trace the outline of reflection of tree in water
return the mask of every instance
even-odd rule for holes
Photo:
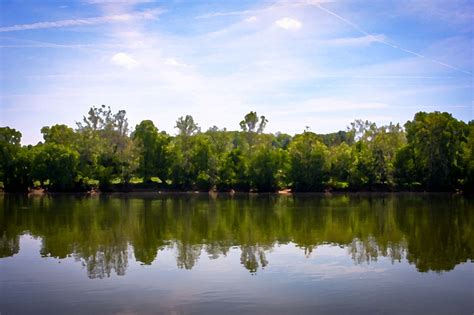
[[[193,269],[202,253],[213,259],[227,254],[231,248],[238,247],[241,251],[241,265],[253,273],[267,265],[266,252],[272,249],[275,243],[284,244],[291,242],[301,249],[308,257],[320,244],[331,244],[346,248],[356,264],[375,261],[381,257],[388,257],[392,262],[406,260],[420,271],[437,271],[450,270],[460,263],[474,258],[474,214],[472,201],[460,198],[418,195],[377,196],[339,195],[330,197],[318,196],[253,196],[228,198],[219,196],[213,199],[203,196],[162,196],[150,198],[109,197],[105,195],[98,198],[81,198],[68,196],[32,198],[5,195],[0,197],[0,252],[3,257],[14,255],[19,249],[19,236],[26,232],[42,240],[41,255],[62,258],[72,255],[84,263],[90,277],[107,277],[113,272],[123,276],[127,267],[128,244],[132,246],[135,259],[144,264],[152,264],[156,259],[159,250],[175,249],[178,268]]]
[[[241,249],[241,256],[240,260],[242,265],[248,270],[252,273],[256,273],[260,265],[262,269],[268,265],[268,261],[266,259],[265,248],[258,245],[244,245],[240,247]]]
[[[163,249],[170,243],[164,240],[166,233],[166,221],[163,217],[161,212],[152,210],[155,208],[160,207],[166,207],[166,200],[160,200],[156,201],[149,199],[143,199],[140,206],[143,210],[140,214],[136,216],[136,220],[131,220],[134,224],[131,237],[131,243],[134,249],[135,259],[146,265],[150,265],[156,258],[158,251]]]
[[[435,199],[427,205],[416,202],[409,206],[411,211],[406,211],[402,217],[400,214],[400,226],[402,230],[406,235],[407,241],[407,261],[416,265],[418,271],[424,272],[432,270],[439,272],[452,269],[461,262],[465,262],[474,259],[473,255],[474,251],[474,212],[472,207],[465,207],[464,211],[454,208],[449,204],[443,203],[438,205]],[[435,224],[433,224],[433,218],[437,218]],[[462,201],[467,204],[467,199]]]
[[[99,278],[110,277],[112,270],[114,270],[116,274],[120,276],[125,274],[128,264],[128,252],[126,248],[119,248],[113,247],[111,248],[103,248],[100,250],[89,256],[82,256],[76,253],[74,255],[77,260],[80,260],[87,270],[88,277],[92,279]]]
[[[177,266],[181,269],[192,269],[200,257],[201,253],[202,245],[196,245],[184,244],[180,242],[176,242],[177,254]]]
[[[5,232],[1,234],[0,241],[0,258],[13,256],[19,252],[19,241],[20,237],[21,236],[17,235],[14,237],[8,237]]]
[[[368,263],[372,261],[377,261],[380,256],[386,257],[390,257],[393,264],[396,261],[400,262],[405,256],[405,246],[402,244],[389,244],[388,247],[384,247],[379,244],[375,238],[371,236],[367,238],[362,240],[354,238],[351,243],[347,245],[347,249],[351,256],[354,261],[358,264],[364,263]]]
[[[213,242],[205,245],[205,250],[208,255],[209,258],[215,260],[213,259],[218,259],[221,255],[226,256],[233,245],[231,242]]]

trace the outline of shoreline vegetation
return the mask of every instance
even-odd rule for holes
[[[41,128],[44,140],[35,145],[21,146],[21,132],[9,127],[0,127],[0,190],[7,192],[20,192],[41,195],[47,192],[81,192],[93,195],[100,192],[213,193],[271,193],[286,194],[308,192],[453,192],[472,193],[474,189],[474,120],[467,123],[456,119],[450,113],[432,112],[420,112],[402,126],[392,123],[380,127],[368,121],[355,120],[346,130],[328,134],[317,134],[306,129],[301,133],[293,136],[278,132],[274,134],[264,132],[268,120],[254,112],[248,113],[240,123],[241,131],[230,131],[214,126],[203,132],[191,116],[180,117],[176,123],[177,135],[172,136],[158,129],[151,120],[144,120],[130,132],[125,111],[112,112],[111,108],[103,105],[91,109],[75,129],[60,124]]]
[[[303,192],[286,191],[266,192],[221,191],[189,191],[169,190],[165,191],[161,190],[148,189],[134,190],[133,188],[128,190],[111,190],[103,192],[99,190],[83,191],[50,191],[39,188],[31,188],[26,192],[6,192],[0,189],[0,197],[16,195],[25,196],[33,198],[69,196],[75,196],[80,198],[99,197],[141,198],[158,197],[179,197],[200,198],[208,196],[209,199],[243,198],[264,197],[286,197],[295,198],[308,196],[323,197],[352,196],[373,197],[408,196],[425,196],[446,195],[454,198],[459,197],[464,197],[471,198],[473,194],[460,191],[385,191],[375,191],[363,190],[343,191],[339,190],[327,191]]]

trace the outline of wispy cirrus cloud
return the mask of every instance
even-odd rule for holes
[[[77,19],[72,19],[53,21],[40,22],[25,24],[20,24],[0,27],[0,33],[10,32],[41,29],[70,27],[77,26],[85,26],[109,23],[118,23],[136,20],[155,19],[162,11],[161,9],[153,9],[139,12],[134,12],[126,14],[109,15],[105,16]]]
[[[389,107],[389,105],[385,103],[380,102],[362,101],[350,101],[338,98],[334,98],[314,98],[292,104],[288,109],[280,111],[275,111],[275,114],[285,115],[294,114],[300,114],[323,113],[347,111],[356,110],[369,110],[384,109]]]
[[[100,5],[107,4],[119,4],[134,5],[142,3],[152,3],[156,1],[154,0],[85,0],[84,2],[88,4],[96,4]]]
[[[281,0],[273,3],[273,4],[258,8],[252,9],[241,10],[227,11],[223,11],[211,12],[199,15],[194,18],[199,19],[206,19],[211,18],[231,16],[248,15],[252,15],[264,13],[264,12],[279,9],[286,9],[310,6],[322,3],[334,2],[334,0]]]
[[[336,38],[323,41],[321,42],[326,45],[343,46],[363,46],[371,44],[371,43],[383,41],[385,40],[385,35],[381,34],[377,35],[369,35],[357,37],[350,37]]]
[[[406,53],[426,60],[430,62],[465,74],[472,75],[472,72],[469,71],[435,59],[429,58],[429,57],[414,51],[402,47],[396,43],[395,43],[384,38],[382,39],[377,39],[377,41],[383,44],[398,50]],[[315,6],[327,13],[331,15],[350,26],[357,31],[367,36],[376,38],[373,35],[366,31],[358,25],[350,20],[342,16],[337,13],[322,6],[318,3],[315,3]]]
[[[404,1],[397,1],[396,10],[401,13],[413,15],[424,19],[425,20],[430,20],[434,19],[453,24],[469,23],[472,30],[472,23],[474,11],[474,4],[472,0],[452,0],[448,1],[440,0],[406,0]]]

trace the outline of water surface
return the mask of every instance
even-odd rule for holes
[[[148,195],[106,195],[87,197],[70,195],[35,197],[0,195],[0,314],[49,313],[129,314],[184,313],[368,313],[407,313],[472,314],[474,308],[474,202],[458,196],[406,194],[402,195],[336,195],[266,196]]]

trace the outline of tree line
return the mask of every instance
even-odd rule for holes
[[[402,127],[398,124],[379,126],[368,121],[356,120],[346,130],[328,134],[317,134],[308,130],[293,136],[283,133],[264,133],[268,120],[252,111],[246,115],[240,123],[241,131],[231,131],[214,126],[203,132],[190,114],[179,118],[176,123],[177,134],[173,136],[157,128],[151,120],[141,121],[131,132],[124,109],[114,113],[111,108],[103,106],[92,107],[74,129],[62,124],[43,127],[41,131],[44,140],[35,145],[21,146],[21,132],[9,127],[0,127],[0,181],[5,191],[25,192],[34,187],[40,187],[52,191],[85,191],[95,188],[105,191],[147,188],[183,191],[198,190],[271,192],[284,189],[300,192],[312,192],[332,190],[359,190],[472,191],[474,186],[474,121],[465,123],[444,112],[418,113]]]

